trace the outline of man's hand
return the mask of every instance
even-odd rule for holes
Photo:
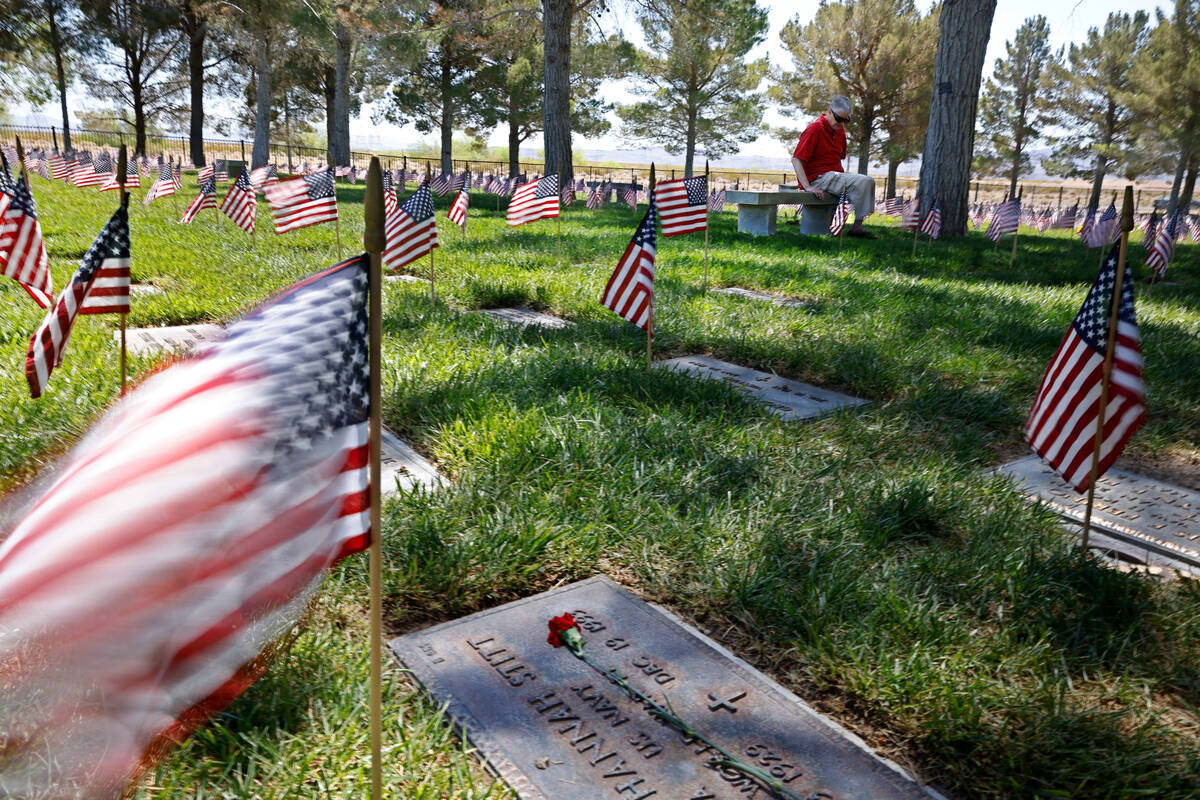
[[[815,187],[811,187],[807,190],[812,194],[818,199],[824,199],[824,193],[822,190]]]

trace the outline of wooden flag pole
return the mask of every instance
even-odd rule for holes
[[[1017,246],[1019,235],[1020,220],[1021,212],[1021,206],[1023,195],[1023,185],[1018,193],[1018,211],[1017,228],[1014,232],[1014,236],[1010,258],[1010,269],[1012,268],[1015,260],[1015,255],[1017,250]]]
[[[560,215],[555,217],[556,223],[556,231],[557,257],[558,265],[561,269],[562,263],[561,240],[561,209],[560,211]],[[561,205],[561,196],[560,198],[560,207]]]
[[[26,187],[32,198],[32,181],[29,180],[27,172],[25,168],[25,158],[24,149],[19,136],[15,136],[15,141],[18,160],[19,174],[26,176]]]
[[[1104,436],[1105,417],[1114,353],[1119,311],[1124,282],[1129,232],[1133,230],[1133,185],[1126,185],[1121,220],[1121,236],[1117,269],[1112,298],[1097,420],[1081,545],[1082,553],[1087,553],[1094,500],[1095,485],[1098,477],[1100,454]]]
[[[914,202],[917,206],[917,217],[913,235],[912,257],[915,257],[919,231],[920,231],[921,221],[920,209],[918,199],[914,199]]]
[[[120,319],[120,362],[121,372],[120,392],[123,396],[126,392],[127,376],[127,345],[126,341],[127,319],[127,312],[122,311],[119,315]],[[117,169],[117,180],[119,187],[119,199],[122,206],[126,206],[128,199],[128,194],[126,189],[127,171],[127,146],[123,143],[119,149]]]
[[[654,297],[652,293],[650,305],[648,320],[646,350],[646,359],[647,371],[650,372],[652,361],[653,342],[655,325],[655,308]],[[656,182],[654,161],[650,164],[648,202],[651,207],[654,205],[654,191]]]
[[[707,293],[709,262],[709,222],[710,210],[709,206],[710,178],[710,169],[709,160],[706,158],[705,169],[705,193],[706,213],[705,236],[704,264],[703,287],[703,291]]]
[[[432,306],[436,301],[435,278],[434,247],[429,250],[429,268],[430,300]],[[425,183],[429,185],[431,172],[428,161],[427,160],[426,168]],[[436,212],[434,218],[434,233],[436,237]]]
[[[180,191],[172,191],[171,195],[173,202],[174,213],[176,217],[181,216],[178,207],[178,193],[183,190],[180,187]],[[171,166],[172,178],[172,184],[174,187],[174,174],[175,166],[168,155],[168,165]],[[180,183],[182,186],[182,169],[180,164]]]
[[[385,217],[381,166],[377,156],[373,156],[368,169],[364,214],[364,248],[368,254],[369,302],[369,511],[370,522],[369,562],[370,672],[369,702],[370,706],[369,733],[371,756],[371,800],[382,800],[382,608],[381,576],[382,572],[381,489],[381,404],[382,274],[381,255],[385,245]]]

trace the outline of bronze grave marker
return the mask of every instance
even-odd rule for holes
[[[448,714],[486,761],[525,800],[770,800],[777,795],[743,773],[709,764],[714,750],[660,721],[568,651],[547,644],[548,619],[570,611],[583,629],[586,651],[606,668],[619,671],[631,685],[669,708],[697,731],[746,762],[777,778],[793,796],[807,800],[845,800],[938,797],[871,751],[860,740],[696,630],[601,576],[399,637],[389,644],[396,655]]]

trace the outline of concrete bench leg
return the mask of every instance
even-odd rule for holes
[[[768,236],[776,234],[777,205],[753,205],[738,203],[738,231],[760,236]]]
[[[805,206],[801,217],[800,232],[807,235],[815,235],[828,234],[832,223],[835,206],[831,205],[822,205],[818,206]]]

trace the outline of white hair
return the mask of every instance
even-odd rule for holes
[[[830,102],[830,109],[838,115],[842,117],[848,117],[852,111],[852,103],[848,97],[839,94],[834,96]]]

